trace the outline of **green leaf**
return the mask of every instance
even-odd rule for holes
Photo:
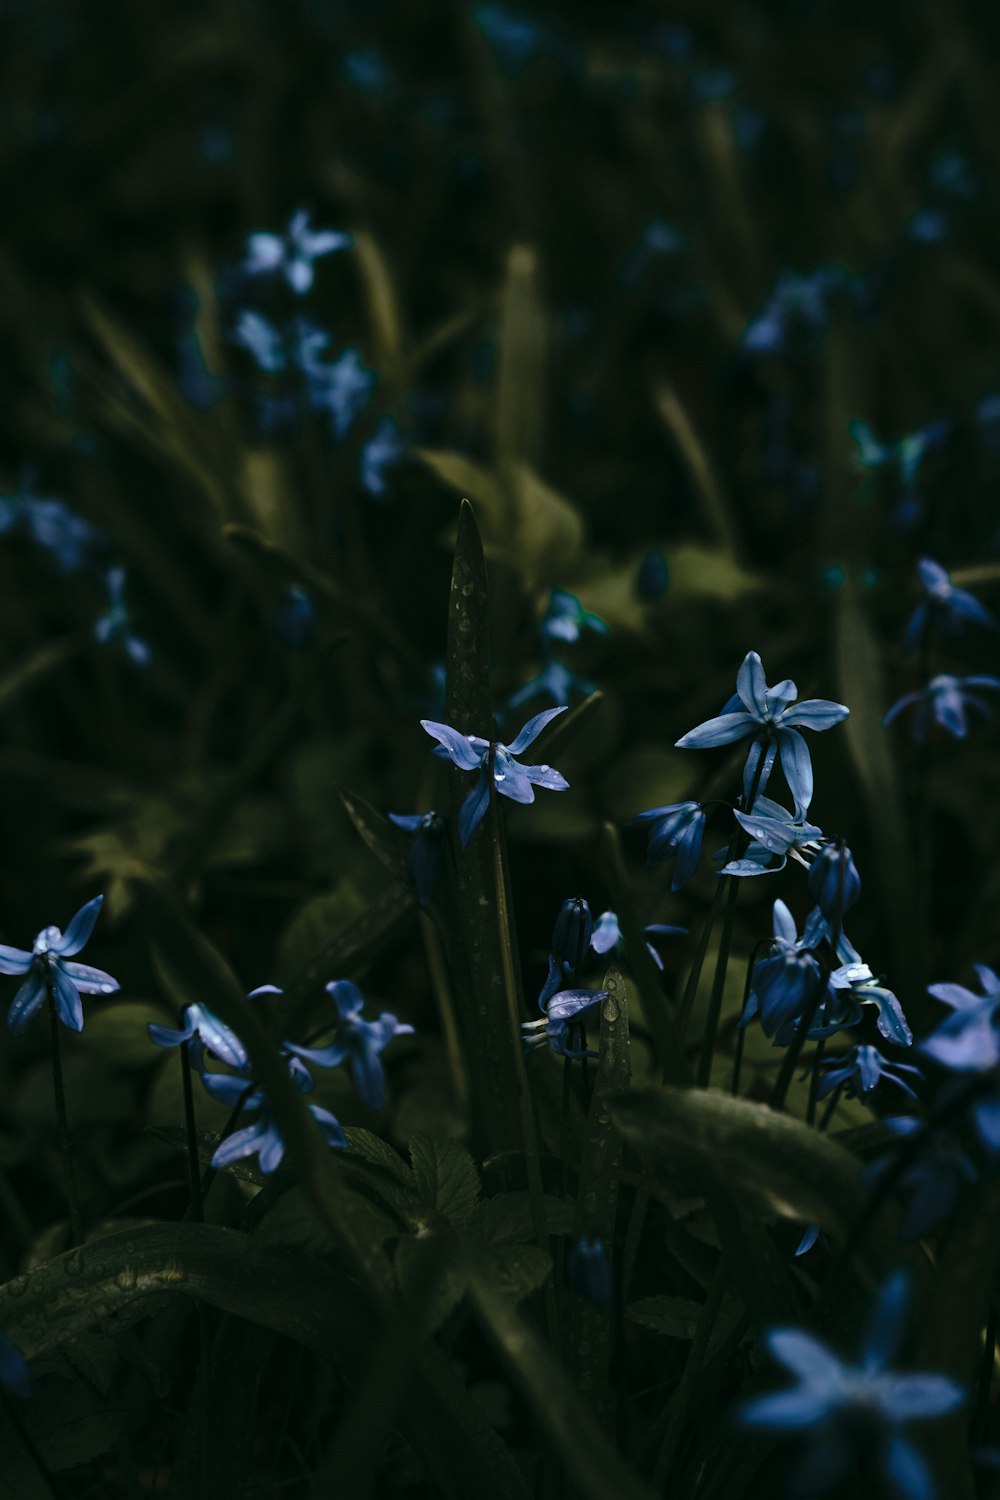
[[[49,1470],[55,1472],[71,1469],[102,1455],[112,1446],[122,1428],[124,1413],[110,1406],[102,1395],[84,1382],[51,1377],[39,1381],[32,1400],[17,1409],[27,1433]],[[37,1481],[37,1470],[8,1422],[0,1430],[0,1496],[10,1495],[19,1500],[36,1492],[30,1487]]]
[[[474,1211],[479,1197],[479,1176],[471,1156],[457,1141],[419,1134],[409,1142],[414,1179],[426,1205],[455,1225],[463,1224]]]
[[[702,1304],[684,1298],[663,1295],[639,1300],[628,1305],[625,1310],[626,1317],[638,1325],[665,1336],[689,1341],[693,1339],[702,1313]]]
[[[515,1302],[520,1301],[541,1288],[551,1272],[552,1264],[550,1256],[536,1246],[527,1244],[513,1245],[506,1244],[495,1246],[483,1254],[478,1263],[481,1272],[499,1293]]]
[[[509,1243],[522,1243],[532,1239],[533,1227],[530,1195],[525,1192],[508,1192],[497,1194],[480,1202],[466,1226],[469,1236],[486,1245]],[[572,1205],[551,1195],[545,1195],[543,1201],[546,1229],[549,1235],[564,1235],[572,1232],[575,1221],[575,1210]]]
[[[843,1234],[864,1204],[860,1163],[833,1141],[799,1121],[762,1105],[709,1090],[648,1089],[635,1089],[611,1103],[611,1114],[627,1139],[650,1153],[668,1170],[752,1195],[772,1213],[822,1227],[835,1234]]]
[[[402,885],[411,884],[406,863],[411,844],[407,835],[379,813],[363,798],[356,793],[337,786],[335,790],[356,830],[366,845],[389,873]]]

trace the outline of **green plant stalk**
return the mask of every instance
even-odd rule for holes
[[[50,1025],[53,1090],[59,1145],[63,1163],[64,1185],[70,1221],[71,1248],[77,1248],[84,1243],[83,1221],[78,1196],[63,1077],[59,1025],[51,974],[46,970],[46,986]]]

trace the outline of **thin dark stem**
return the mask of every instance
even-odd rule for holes
[[[185,1122],[187,1139],[190,1192],[190,1217],[195,1222],[204,1222],[201,1180],[201,1171],[192,1083],[192,1071],[188,1041],[183,1041],[180,1049],[182,1070]]]
[[[83,1221],[79,1203],[70,1135],[61,1058],[60,1026],[51,976],[48,972],[46,982],[50,1027],[53,1088],[59,1145],[63,1163],[64,1183],[70,1222],[72,1249],[81,1246],[84,1241]]]
[[[825,1044],[822,1038],[818,1041],[812,1064],[807,1109],[807,1123],[812,1126],[815,1122],[816,1113],[818,1102],[818,1091],[821,1078],[821,1066]]]
[[[822,1116],[818,1127],[820,1132],[826,1131],[842,1095],[843,1085],[839,1084],[834,1090]]]

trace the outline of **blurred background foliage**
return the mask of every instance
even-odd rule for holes
[[[462,1133],[461,1109],[436,1013],[434,961],[408,888],[388,882],[337,798],[343,786],[386,813],[443,805],[446,789],[417,719],[444,717],[440,678],[457,499],[472,498],[490,565],[496,705],[539,676],[552,652],[539,630],[554,588],[569,590],[609,625],[557,654],[604,702],[562,761],[572,792],[510,813],[512,888],[528,995],[541,983],[552,920],[567,895],[610,904],[600,827],[655,804],[731,793],[742,755],[677,753],[673,741],[725,701],[746,650],[759,650],[769,674],[852,706],[849,730],[815,740],[816,822],[848,839],[867,885],[851,936],[920,1024],[923,982],[996,957],[998,739],[982,721],[963,745],[935,735],[923,756],[880,715],[923,677],[897,643],[917,598],[916,559],[932,555],[995,605],[1000,566],[1000,108],[988,24],[977,7],[924,0],[904,8],[789,0],[765,4],[435,4],[401,0],[104,4],[7,0],[0,9],[0,137],[5,216],[0,246],[0,708],[0,939],[17,945],[97,891],[107,892],[98,959],[122,980],[123,999],[94,1002],[66,1070],[90,1222],[183,1212],[170,1132],[182,1121],[176,1070],[146,1045],[145,1020],[165,1016],[135,898],[135,877],[159,870],[178,883],[245,984],[283,983],[306,1015],[326,979],[348,974],[417,1029],[395,1053],[385,1134]],[[62,1213],[41,1034],[0,1051],[1,1252],[10,1271],[44,1255]],[[324,332],[359,391],[331,416],[265,373],[237,330],[248,307],[282,327],[299,315]],[[354,244],[317,262],[309,294],[254,283],[243,266],[249,234],[281,231],[299,208]],[[628,840],[643,919],[696,925],[712,894],[710,867],[677,897]],[[736,958],[767,934],[770,899],[805,900],[779,878],[742,883]],[[933,671],[995,671],[996,637],[982,630],[937,656]],[[101,642],[93,626],[108,609],[108,569],[121,567],[128,620]],[[335,1081],[325,1102],[350,1126],[379,1123]],[[727,1068],[742,981],[733,964],[719,1062]],[[753,1044],[745,1089],[774,1077],[777,1053]],[[665,946],[668,985],[676,992],[687,949]],[[538,695],[502,718],[511,729],[548,702]],[[915,843],[907,815],[919,797],[927,835]],[[371,443],[389,432],[393,454],[383,467]],[[221,1128],[214,1104],[198,1101],[205,1129]]]

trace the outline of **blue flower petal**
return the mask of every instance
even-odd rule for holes
[[[7,1016],[7,1029],[14,1036],[22,1033],[46,998],[46,986],[44,973],[40,965],[36,965],[29,973],[28,977],[16,993]]]
[[[59,941],[52,945],[52,951],[66,957],[74,955],[82,949],[90,937],[103,903],[104,895],[99,895],[79,909],[72,919]]]
[[[55,1007],[60,1020],[71,1030],[77,1032],[82,1031],[84,1022],[82,1001],[80,992],[70,976],[59,963],[54,963],[51,969]]]
[[[521,754],[540,734],[547,724],[559,715],[567,711],[567,705],[564,705],[543,711],[533,717],[524,725],[515,738],[506,747],[510,754],[515,756]]]
[[[427,720],[420,720],[421,727],[430,735],[439,741],[445,753],[452,762],[461,769],[471,771],[479,768],[483,757],[481,752],[472,745],[469,738],[447,725]]]

